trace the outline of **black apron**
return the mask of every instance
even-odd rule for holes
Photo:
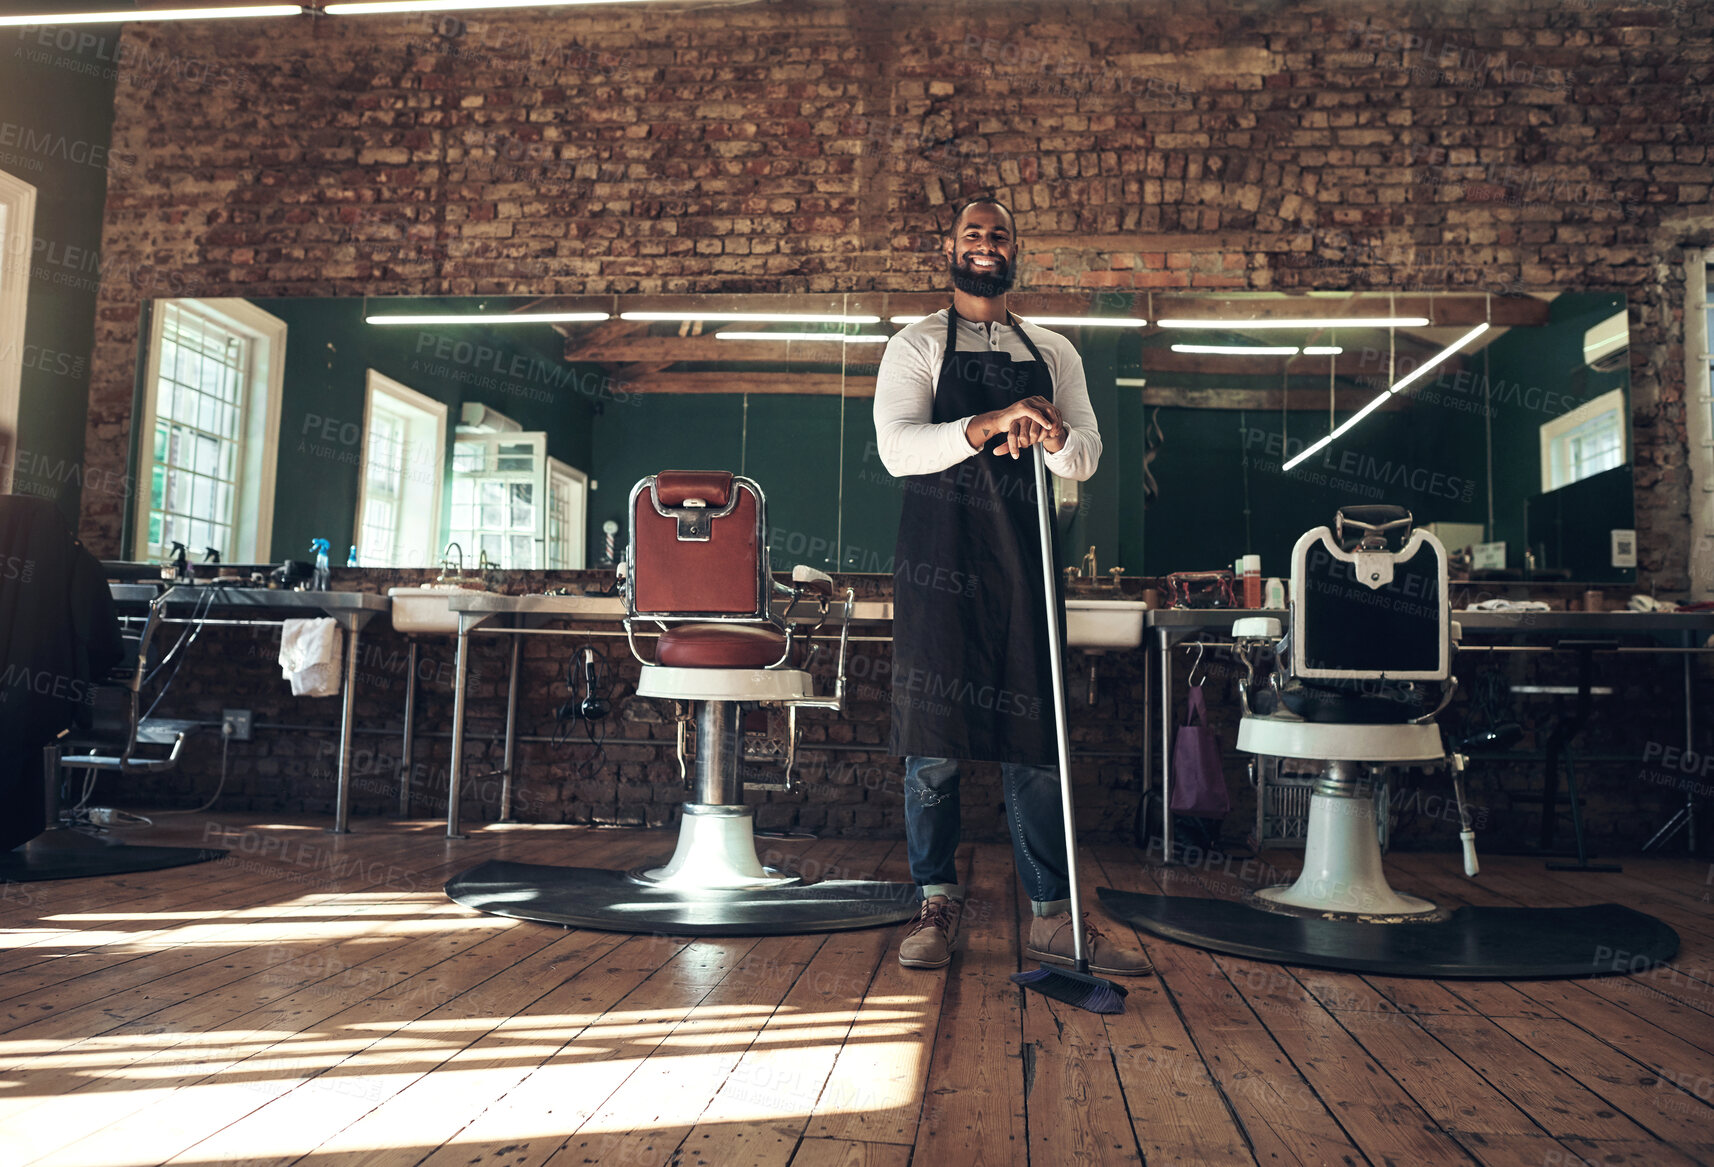
[[[895,557],[891,750],[893,754],[1052,765],[1057,759],[1040,540],[1032,450],[1015,460],[981,449],[941,473],[907,477]],[[1027,333],[1010,319],[1034,360],[1016,362],[1002,351],[957,352],[957,312],[949,307],[947,342],[933,399],[932,422],[944,423],[1003,408],[1032,395],[1054,400],[1052,375]]]

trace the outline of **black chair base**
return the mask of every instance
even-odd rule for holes
[[[1296,917],[1257,910],[1241,902],[1195,897],[1145,895],[1101,887],[1097,893],[1110,915],[1166,939],[1224,954],[1264,961],[1367,974],[1444,979],[1538,979],[1631,973],[1670,961],[1679,951],[1679,935],[1662,921],[1617,904],[1561,908],[1461,907],[1444,922],[1380,924]]]
[[[921,901],[916,885],[872,881],[836,880],[759,890],[717,891],[667,891],[636,883],[623,871],[494,861],[485,862],[453,878],[445,886],[446,894],[457,903],[483,913],[601,931],[682,936],[769,936],[852,930],[900,923],[917,915]]]
[[[47,831],[20,847],[0,854],[0,880],[21,883],[118,875],[166,869],[216,860],[229,854],[225,849],[146,846],[105,840],[70,830],[55,828]]]

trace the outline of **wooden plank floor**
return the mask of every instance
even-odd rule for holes
[[[223,862],[114,878],[5,886],[0,897],[0,1165],[90,1166],[332,1164],[530,1167],[594,1164],[833,1167],[975,1164],[1677,1164],[1714,1162],[1714,870],[1690,860],[1629,859],[1620,874],[1548,873],[1540,861],[1485,856],[1480,881],[1463,880],[1453,854],[1391,856],[1394,886],[1448,903],[1551,906],[1616,900],[1659,915],[1682,934],[1683,953],[1673,967],[1592,980],[1470,983],[1354,976],[1241,960],[1147,939],[1159,976],[1135,980],[1123,1015],[1096,1017],[1012,987],[1026,917],[1007,846],[973,845],[960,856],[971,887],[965,941],[949,971],[904,971],[893,958],[902,928],[804,937],[701,940],[596,933],[475,915],[445,900],[442,882],[485,858],[622,867],[670,850],[670,835],[566,827],[488,827],[452,844],[431,824],[361,820],[347,837],[254,816],[201,816],[137,834],[135,840],[231,847]],[[1124,847],[1085,853],[1090,885],[1219,897],[1238,893],[1241,870],[1158,869]],[[813,876],[905,878],[902,842],[765,840],[763,850]]]

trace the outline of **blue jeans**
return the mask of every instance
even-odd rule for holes
[[[1051,916],[1070,910],[1061,794],[1057,768],[1005,762],[1001,765],[1004,799],[1017,870],[1037,916]],[[959,762],[953,759],[912,756],[906,758],[905,802],[907,846],[911,875],[924,897],[939,894],[963,901],[965,892],[957,877],[955,854],[960,841]]]

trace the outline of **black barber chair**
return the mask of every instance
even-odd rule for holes
[[[1416,529],[1404,508],[1356,505],[1339,510],[1333,526],[1309,530],[1294,545],[1287,628],[1271,617],[1238,619],[1232,632],[1247,667],[1238,749],[1255,754],[1319,761],[1323,774],[1312,791],[1302,872],[1291,883],[1254,890],[1241,901],[1134,895],[1102,888],[1099,895],[1116,916],[1170,939],[1254,959],[1388,975],[1447,977],[1551,977],[1613,972],[1598,962],[1602,947],[1668,961],[1678,950],[1677,934],[1655,918],[1612,904],[1560,909],[1440,908],[1428,900],[1394,891],[1384,875],[1376,828],[1373,771],[1376,767],[1448,765],[1459,810],[1465,872],[1472,878],[1479,872],[1461,781],[1463,755],[1445,748],[1435,720],[1457,689],[1451,669],[1459,628],[1449,617],[1446,552],[1433,533]],[[1276,662],[1268,675],[1257,677],[1257,659],[1267,649]]]
[[[97,824],[81,821],[61,807],[63,769],[91,776],[100,770],[132,774],[175,767],[191,723],[148,721],[137,714],[149,629],[139,641],[123,640],[100,563],[78,542],[51,502],[25,496],[0,496],[0,657],[6,668],[0,679],[0,813],[0,878],[23,882],[145,871],[205,861],[226,854],[218,850],[123,845]],[[169,753],[150,758],[138,749],[153,740],[167,746]]]
[[[853,595],[848,589],[841,610],[839,647],[831,696],[816,696],[809,667],[817,647],[810,639],[825,621],[835,598],[832,577],[803,565],[794,568],[790,586],[774,580],[769,566],[765,497],[756,482],[724,472],[665,471],[639,481],[630,496],[631,535],[626,554],[626,634],[641,668],[637,696],[673,702],[678,710],[677,756],[691,796],[683,805],[676,848],[669,859],[616,871],[505,863],[486,863],[450,881],[446,891],[461,904],[491,913],[606,930],[684,935],[761,935],[840,930],[901,922],[916,914],[917,893],[914,885],[846,880],[811,883],[762,865],[755,850],[752,807],[743,800],[746,785],[792,791],[799,708],[842,710],[848,625]],[[746,733],[750,721],[766,722],[770,708],[785,724],[778,738]],[[745,767],[747,754],[776,765],[777,774]],[[651,628],[657,631],[652,656],[638,642]],[[796,622],[805,603],[815,608],[813,624]],[[686,735],[695,725],[694,769]]]

